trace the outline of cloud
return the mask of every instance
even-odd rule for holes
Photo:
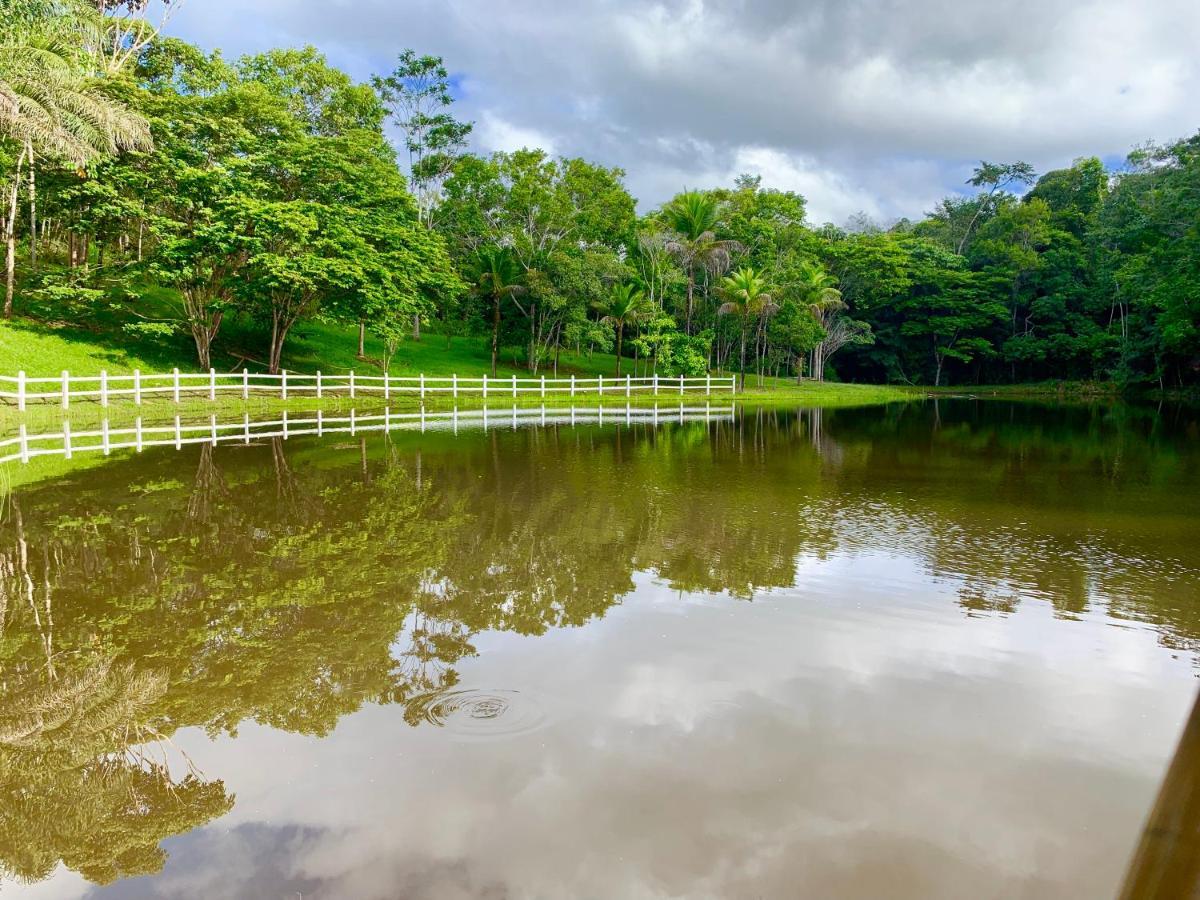
[[[464,84],[459,111],[477,122],[477,147],[486,150],[538,139],[565,153],[623,167],[644,209],[680,190],[757,165],[770,186],[794,186],[809,194],[815,217],[838,219],[861,208],[879,218],[920,215],[944,192],[960,189],[976,160],[1026,158],[1043,171],[1084,155],[1119,156],[1144,140],[1182,137],[1200,126],[1194,99],[1200,92],[1200,13],[1193,0],[1087,0],[1069,3],[1018,0],[1004,5],[976,0],[813,0],[799,5],[791,0],[664,0],[654,3],[614,0],[481,4],[464,0],[366,0],[350,6],[305,0],[261,0],[251,11],[231,0],[206,0],[183,10],[172,27],[183,36],[238,53],[282,43],[315,43],[359,78],[385,68],[404,45],[443,55]]]
[[[556,153],[554,140],[544,133],[532,128],[521,127],[510,122],[489,111],[484,113],[482,120],[477,125],[475,139],[478,146],[489,151],[511,152],[527,148],[540,148],[551,154]]]

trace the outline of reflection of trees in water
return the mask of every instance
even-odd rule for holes
[[[234,733],[242,720],[320,736],[365,702],[406,703],[457,684],[460,662],[475,654],[474,636],[491,629],[533,635],[598,619],[632,590],[634,572],[646,571],[680,591],[722,591],[747,599],[762,589],[794,584],[798,557],[883,550],[921,559],[932,574],[959,581],[960,606],[971,616],[1014,612],[1028,596],[1045,597],[1063,616],[1076,616],[1098,601],[1115,613],[1154,622],[1168,644],[1192,646],[1200,635],[1200,612],[1180,599],[1196,587],[1196,569],[1171,562],[1184,551],[1168,526],[1146,535],[1155,510],[1195,495],[1195,463],[1155,436],[1106,421],[1010,423],[942,404],[938,429],[920,408],[843,414],[757,410],[739,421],[655,428],[546,428],[469,437],[398,435],[343,447],[278,441],[245,448],[201,448],[192,483],[178,482],[179,456],[150,454],[128,464],[114,463],[103,480],[81,478],[20,492],[0,530],[0,680],[48,675],[47,662],[77,673],[88,659],[114,659],[107,677],[139,684],[130,664],[149,667],[167,688],[109,709],[136,726],[123,740],[189,725]],[[15,715],[17,693],[0,694],[0,717]],[[216,809],[220,804],[197,787],[192,809]]]
[[[165,737],[148,721],[152,708],[168,687],[164,677],[103,660],[55,675],[47,665],[21,676],[6,675],[0,685],[0,791],[6,799],[0,810],[0,874],[30,883],[49,876],[60,862],[98,884],[159,871],[166,857],[158,842],[225,814],[233,804],[220,781],[208,781],[188,763],[184,778],[172,777]]]

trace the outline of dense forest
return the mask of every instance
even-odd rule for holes
[[[455,117],[451,79],[443,60],[404,50],[394,69],[358,84],[312,48],[282,49],[231,60],[162,35],[143,0],[0,0],[0,179],[6,258],[4,315],[82,321],[119,307],[129,334],[189,334],[200,366],[207,368],[227,320],[253,323],[261,337],[261,364],[273,372],[286,362],[287,337],[298,321],[331,321],[377,335],[393,355],[401,341],[470,334],[491,342],[493,366],[501,348],[519,348],[531,372],[553,368],[563,348],[612,351],[646,372],[699,374],[713,369],[783,377],[923,384],[1019,382],[1052,379],[1104,380],[1131,387],[1182,388],[1200,383],[1200,136],[1136,149],[1115,172],[1094,156],[1043,174],[1024,162],[980,163],[966,186],[920,218],[883,226],[860,217],[841,227],[808,221],[804,198],[744,174],[734,184],[684,192],[641,216],[618,167],[532,148],[484,157],[469,152],[472,124]]]

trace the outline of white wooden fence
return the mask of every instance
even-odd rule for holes
[[[204,398],[210,401],[233,394],[247,401],[251,394],[277,396],[284,400],[296,396],[345,396],[351,398],[374,396],[386,401],[395,396],[479,396],[483,398],[524,394],[572,397],[589,394],[631,397],[634,393],[660,395],[693,393],[736,392],[736,376],[649,376],[548,378],[544,377],[408,376],[341,374],[252,373],[247,370],[233,373],[183,373],[177,369],[165,374],[144,374],[137,370],[129,375],[72,376],[67,370],[57,377],[29,377],[22,370],[16,377],[0,376],[0,400],[15,401],[20,412],[31,402],[58,402],[66,410],[73,400],[96,400],[106,408],[114,398],[131,397],[137,406],[147,397],[167,395],[177,405],[184,398]]]
[[[348,415],[328,415],[320,411],[302,414],[303,418],[290,418],[285,410],[277,420],[252,421],[247,413],[238,421],[219,422],[214,413],[206,423],[183,424],[177,415],[171,425],[144,425],[140,416],[132,428],[111,428],[107,417],[98,429],[74,431],[65,420],[60,431],[29,434],[25,423],[20,424],[18,436],[0,440],[0,452],[13,447],[16,451],[0,457],[0,464],[15,461],[27,462],[34,457],[52,455],[70,459],[76,453],[133,449],[140,453],[145,447],[209,443],[247,443],[264,438],[316,435],[404,430],[449,430],[457,433],[460,428],[517,428],[521,425],[646,424],[733,421],[734,407],[693,406],[661,407],[656,403],[652,407],[627,404],[617,407],[542,406],[441,411],[393,412],[389,409],[363,416],[352,409]]]

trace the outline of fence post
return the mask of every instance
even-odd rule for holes
[[[420,392],[420,397],[423,401],[425,397],[425,377],[423,372],[419,376]],[[385,384],[386,382],[386,375],[385,377]]]
[[[64,457],[69,460],[72,458],[72,450],[70,424],[69,421],[63,421],[63,429]]]
[[[285,408],[282,412],[281,420],[282,424],[282,436],[284,440],[287,440],[289,436],[288,424],[288,416],[287,411]]]
[[[570,397],[573,398],[575,397],[576,393],[575,375],[573,373],[570,378]]]
[[[659,389],[659,377],[656,371],[653,376],[653,390],[654,396],[658,397]]]
[[[211,443],[213,447],[216,447],[218,442],[217,429],[216,414],[210,414],[210,429]]]
[[[598,396],[603,398],[603,376],[601,375],[597,377]]]
[[[626,393],[625,393],[627,400],[631,395],[631,375],[627,374],[626,379]]]
[[[102,408],[107,408],[108,404],[108,378],[106,370],[101,370],[100,377],[100,400]]]
[[[286,402],[287,399],[287,370],[283,369],[281,372],[281,399]]]
[[[248,412],[244,414],[243,427],[244,439],[244,443],[248,445],[250,441],[250,418]]]
[[[175,405],[179,405],[180,401],[180,374],[178,368],[173,368],[173,401]]]
[[[18,386],[18,409],[23,412],[26,408],[26,373],[22,370],[17,374]]]
[[[349,373],[349,397],[354,400],[355,397],[355,372],[352,368]]]
[[[209,378],[209,396],[210,402],[215,402],[216,398],[216,377],[215,368],[210,367]],[[176,384],[178,381],[178,371],[176,368]]]
[[[181,422],[180,416],[176,415],[174,418],[175,440],[175,449],[180,450],[182,445]]]
[[[458,397],[458,378],[455,372],[452,376],[452,397],[457,400]]]
[[[139,369],[134,369],[133,376],[133,388],[135,405],[141,405],[141,378]]]
[[[385,371],[384,376],[384,397],[385,401],[390,401],[390,372]],[[424,393],[423,380],[423,374],[422,377],[422,397]]]
[[[711,395],[711,372],[706,372],[706,396]]]
[[[512,395],[515,399],[517,396],[517,376],[514,374],[512,377]]]
[[[541,377],[540,395],[543,400],[546,396],[546,379],[544,373]]]
[[[29,459],[27,428],[26,423],[21,423],[19,427],[20,453],[22,463],[28,463]]]
[[[731,393],[736,395],[737,391],[737,377],[730,375],[730,381]]]
[[[243,377],[243,400],[248,402],[249,392],[249,380],[248,369],[244,368],[242,373]]]
[[[69,409],[70,391],[70,379],[68,370],[63,370],[61,375],[62,381],[62,409]]]
[[[482,395],[483,399],[486,399],[488,394],[488,387],[487,374],[485,373],[482,380]],[[486,427],[486,415],[485,417],[485,429]]]
[[[679,377],[679,393],[681,397],[684,395],[684,377],[682,373]]]
[[[354,408],[352,407],[350,411],[349,421],[350,425],[350,433],[353,437],[356,433],[356,413]]]
[[[321,371],[317,369],[316,374],[316,395],[317,399],[322,399],[322,392]]]

